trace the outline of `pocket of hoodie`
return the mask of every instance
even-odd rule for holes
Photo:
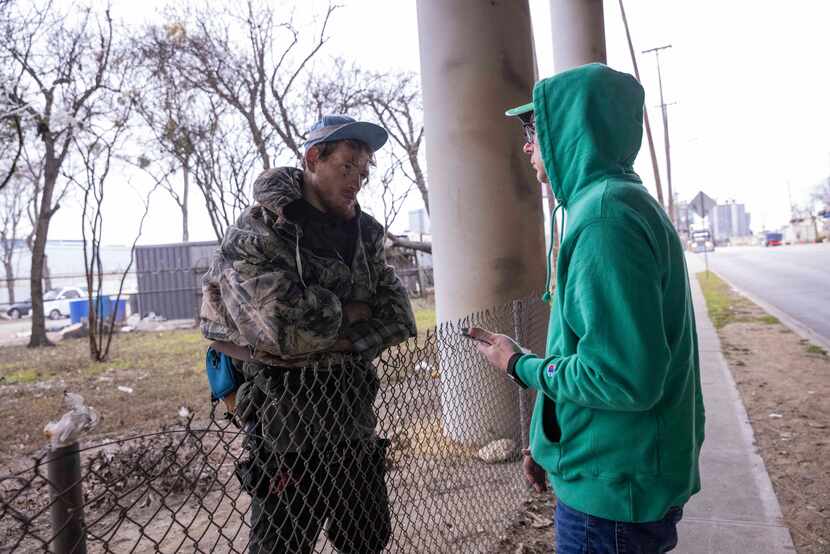
[[[534,411],[532,419],[533,424],[530,430],[530,440],[534,460],[550,473],[560,474],[561,444],[561,432],[556,414],[556,405],[552,400],[540,392],[537,392],[537,397],[534,407]]]

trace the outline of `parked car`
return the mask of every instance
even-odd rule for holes
[[[708,230],[696,230],[691,233],[689,244],[689,250],[695,253],[710,252],[714,251],[715,247],[711,234]]]
[[[20,302],[17,302],[9,306],[6,313],[11,319],[18,319],[30,315],[32,306],[31,299],[27,299]]]
[[[44,295],[44,314],[51,319],[59,319],[70,316],[70,301],[86,297],[87,293],[86,287],[62,287],[47,291]]]

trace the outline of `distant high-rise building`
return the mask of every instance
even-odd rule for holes
[[[679,201],[674,204],[676,215],[676,223],[677,231],[683,236],[689,232],[692,221],[692,215],[690,212],[690,207],[688,202],[683,201]]]
[[[429,217],[425,209],[409,210],[409,230],[411,233],[421,235],[430,233],[430,224]]]
[[[740,237],[746,237],[751,235],[750,224],[750,214],[746,212],[745,205],[733,202],[719,205],[714,207],[710,215],[710,221],[714,238],[717,243],[724,243],[733,238]]]

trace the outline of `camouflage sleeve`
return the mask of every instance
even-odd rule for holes
[[[415,320],[408,294],[392,267],[387,264],[383,247],[384,236],[381,231],[370,246],[370,263],[377,280],[376,292],[370,303],[372,315],[371,319],[353,324],[347,330],[347,337],[352,341],[353,350],[368,358],[374,358],[385,348],[398,344],[417,335]]]
[[[291,249],[267,232],[259,233],[233,226],[228,231],[222,245],[221,252],[208,274],[210,283],[205,286],[205,294],[212,287],[220,301],[224,319],[233,332],[233,341],[251,347],[254,352],[261,351],[282,358],[290,358],[330,349],[338,339],[342,320],[341,302],[334,293],[318,285],[302,283]],[[203,332],[210,327],[203,324]]]

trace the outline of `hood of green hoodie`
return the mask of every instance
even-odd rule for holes
[[[643,116],[644,92],[640,84],[630,75],[613,70],[603,64],[589,64],[562,73],[537,83],[533,92],[533,101],[537,139],[541,148],[541,154],[553,193],[562,206],[595,180],[611,175],[628,175],[638,179],[633,170],[633,164],[641,145]]]

